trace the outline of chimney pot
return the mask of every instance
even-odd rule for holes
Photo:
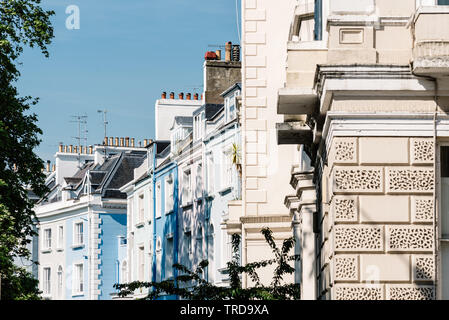
[[[106,137],[105,136],[103,145],[107,146],[108,144],[108,137]]]
[[[174,99],[174,92],[171,92],[170,95],[170,99]]]
[[[92,154],[93,153],[93,149],[92,145],[89,145],[89,154]]]
[[[215,53],[217,57],[217,60],[221,60],[221,50],[216,50]]]
[[[86,145],[84,148],[84,154],[88,154],[88,149]]]
[[[144,139],[144,143],[143,147],[146,147],[147,145],[147,139]]]
[[[195,93],[194,96],[194,100],[198,100],[198,95],[199,97],[198,93]]]
[[[55,164],[53,164],[52,167],[52,172],[54,172],[56,167],[55,168]]]
[[[131,138],[131,147],[134,147],[135,145],[135,138]]]
[[[68,147],[66,144],[64,147],[64,153],[67,153],[68,151]]]
[[[225,46],[225,60],[226,62],[230,62],[231,61],[232,49],[232,42],[227,42]]]
[[[129,139],[131,138],[127,137],[125,139],[125,146],[128,147],[129,147]]]
[[[205,55],[205,60],[217,60],[217,54],[215,52],[211,51],[207,51]]]
[[[69,153],[73,153],[73,145],[69,145]]]
[[[186,95],[186,99],[189,100],[191,100],[191,93],[187,93]]]
[[[161,99],[166,99],[167,95],[166,92],[163,92],[161,95]]]
[[[46,171],[49,172],[50,172],[50,160],[47,160],[46,167]]]
[[[113,146],[113,142],[114,138],[113,137],[109,137],[109,146]]]
[[[182,91],[181,94],[180,92],[178,96],[180,100],[183,100],[184,98],[184,94]]]
[[[61,144],[59,144],[59,151],[60,153],[63,152],[63,145]]]
[[[119,144],[119,138],[117,137],[115,137],[115,146],[118,146]]]
[[[78,153],[78,146],[74,146],[74,153]]]
[[[120,137],[120,147],[123,147],[124,145],[124,138],[122,137]]]

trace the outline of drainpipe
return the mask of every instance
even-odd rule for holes
[[[322,40],[322,0],[315,0],[314,16],[315,24],[315,30],[314,39],[315,41],[319,41]]]
[[[153,172],[152,183],[153,193],[152,191],[153,199],[153,253],[152,274],[152,281],[156,283],[156,269],[157,271],[156,264],[157,263],[156,256],[156,201],[155,188],[156,184],[155,173],[156,161],[157,143],[158,142],[154,141],[153,146]],[[151,289],[154,290],[154,288]]]
[[[175,217],[174,243],[173,245],[174,247],[174,262],[179,264],[178,259],[179,239],[178,210],[179,206],[178,205],[178,176],[177,163],[176,161],[174,162],[173,193],[174,202],[173,204],[174,208],[173,209]],[[176,288],[177,286],[177,280],[178,270],[174,267],[173,273],[174,279],[174,284]]]

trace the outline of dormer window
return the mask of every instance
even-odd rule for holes
[[[233,95],[230,96],[225,98],[225,114],[226,122],[232,121],[232,120],[236,118],[237,102],[237,98],[240,94],[240,90],[236,90]]]
[[[203,138],[204,136],[204,128],[205,112],[203,111],[194,117],[194,140],[198,140]]]

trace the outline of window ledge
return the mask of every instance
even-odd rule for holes
[[[84,293],[82,292],[80,293],[72,293],[72,297],[80,297],[84,296]]]
[[[144,226],[144,222],[139,222],[141,223],[137,223],[135,226],[136,228],[140,228]]]
[[[61,252],[65,250],[62,248],[57,248],[56,250],[57,252]]]
[[[192,206],[194,204],[192,203],[194,202],[190,201],[188,202],[187,202],[183,204],[182,205],[183,208]]]
[[[52,249],[43,249],[42,248],[41,253],[51,253],[52,251]]]
[[[227,186],[217,192],[221,195],[225,195],[223,194],[230,192],[232,190],[232,186]]]
[[[77,249],[84,248],[85,246],[85,244],[75,244],[70,247],[73,249]]]
[[[174,211],[175,210],[171,210],[166,212],[165,211],[165,215],[169,215],[173,213]]]

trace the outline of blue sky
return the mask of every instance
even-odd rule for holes
[[[70,116],[88,115],[88,144],[102,143],[104,133],[101,115],[96,110],[106,108],[108,112],[108,136],[135,137],[136,141],[154,137],[154,104],[162,92],[201,92],[204,55],[206,51],[218,49],[208,45],[223,45],[228,41],[239,43],[238,37],[235,0],[46,0],[42,0],[43,7],[54,10],[56,14],[52,19],[56,37],[49,48],[50,56],[47,60],[38,50],[27,49],[21,57],[21,78],[17,85],[22,96],[27,95],[40,98],[40,103],[31,110],[39,116],[39,125],[43,132],[41,145],[35,151],[44,160],[52,160],[59,143],[75,145],[78,127]],[[66,29],[66,8],[70,5],[78,5],[80,12],[80,30],[70,30]]]

